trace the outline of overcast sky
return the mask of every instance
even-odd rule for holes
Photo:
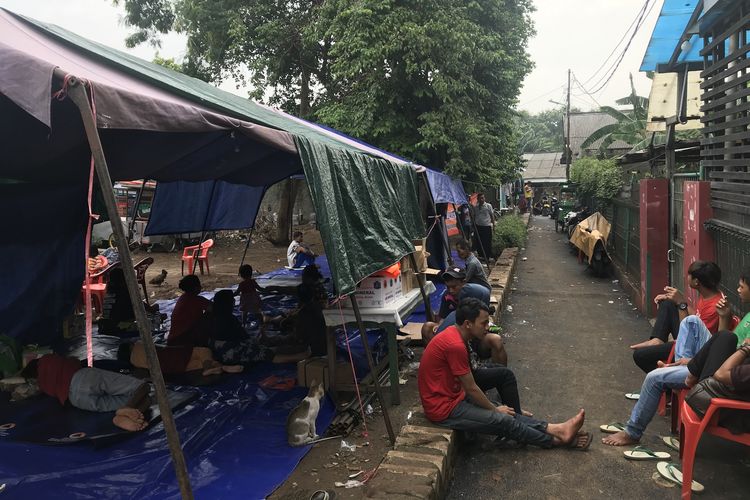
[[[528,47],[536,67],[523,84],[519,108],[535,112],[555,107],[549,100],[564,101],[567,82],[567,69],[571,68],[579,81],[590,91],[594,89],[598,76],[586,84],[612,51],[635,19],[645,0],[535,0],[537,11],[534,15],[537,34]],[[157,52],[163,57],[173,57],[179,61],[185,52],[185,38],[178,35],[166,36],[160,49],[145,45],[132,49],[125,49],[124,40],[129,31],[122,23],[122,7],[113,6],[111,0],[0,0],[0,6],[42,21],[56,24],[80,35],[122,50],[127,50],[150,61]],[[651,83],[638,70],[663,0],[652,0],[654,7],[608,86],[591,98],[573,84],[573,105],[585,110],[613,104],[615,99],[629,94],[628,73],[633,73],[639,94],[647,97]],[[233,83],[222,84],[223,89],[246,95],[245,91],[235,89]]]

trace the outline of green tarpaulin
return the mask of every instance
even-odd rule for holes
[[[303,170],[311,189],[325,247],[339,294],[348,294],[362,278],[393,263],[414,249],[410,240],[423,237],[425,232],[417,201],[417,174],[403,161],[299,119],[223,91],[207,83],[93,42],[56,26],[41,23],[0,9],[0,128],[13,136],[4,146],[5,163],[0,168],[0,177],[32,179],[37,182],[54,174],[77,180],[89,169],[86,141],[72,102],[51,98],[61,83],[54,70],[89,81],[95,90],[97,118],[113,180],[138,179],[204,181],[217,180],[253,186],[269,185]]]

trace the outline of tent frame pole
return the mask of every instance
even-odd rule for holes
[[[241,261],[240,268],[244,264],[246,257],[252,238],[254,230],[254,227],[251,227],[247,237],[247,241],[244,250],[243,255]]]
[[[442,219],[440,226],[440,238],[446,253],[446,257],[447,261],[450,266],[454,266],[454,261],[451,254],[448,239],[447,231],[444,231],[445,227],[445,219],[439,216],[437,212],[437,206],[433,195],[430,188],[426,172],[421,174],[421,176],[430,199],[434,218],[436,221],[438,218]]]
[[[196,258],[194,258],[192,264],[192,268],[190,274],[195,274],[196,267],[199,261],[199,256],[201,252],[201,248],[205,238],[207,232],[206,227],[211,211],[216,184],[216,179],[213,180],[211,193],[209,201],[203,223],[202,228],[200,239],[198,244],[198,248],[196,252]],[[202,273],[202,267],[201,270]]]
[[[118,250],[126,283],[133,307],[140,336],[143,343],[151,379],[155,389],[167,440],[182,498],[186,500],[190,500],[194,498],[183,453],[171,408],[168,402],[167,392],[150,329],[150,324],[138,288],[137,280],[122,224],[112,224]],[[110,220],[119,220],[113,186],[87,92],[82,82],[74,77],[68,77],[68,95],[79,110],[85,130],[86,136],[94,161],[99,184]],[[59,70],[54,71],[65,78],[67,75]]]
[[[148,180],[147,178],[144,178],[140,187],[137,194],[135,201],[133,215],[129,224],[128,236],[134,235],[134,229],[139,205]],[[126,220],[127,218],[127,208],[126,210]]]
[[[410,253],[409,257],[411,265],[414,270],[419,285],[420,291],[423,301],[425,307],[425,311],[426,317],[428,321],[434,321],[434,317],[429,297],[426,292],[425,285],[425,278],[424,274],[419,272],[419,271],[414,253]]]
[[[358,304],[356,298],[352,295],[350,300],[360,334],[367,359],[375,391],[380,402],[383,413],[384,420],[391,444],[395,446],[396,437],[392,425],[389,412],[384,398],[378,375],[368,340],[367,334]],[[389,358],[398,360],[398,353],[389,353]],[[389,370],[395,370],[398,374],[398,365],[394,366],[389,363]],[[395,332],[389,328],[387,332],[388,335],[395,335]],[[342,325],[343,331],[346,336],[346,324]],[[399,380],[397,375],[396,380]]]

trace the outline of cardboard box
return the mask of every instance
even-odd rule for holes
[[[402,277],[401,274],[395,277],[380,276],[382,277],[370,277],[366,278],[359,283],[355,292],[347,297],[347,299],[344,303],[345,307],[351,308],[351,300],[357,300],[358,305],[363,308],[383,308],[395,302],[403,296],[402,281]]]
[[[425,272],[427,268],[427,259],[431,253],[424,251],[424,246],[418,245],[413,253],[417,266],[416,271],[421,273]],[[414,267],[412,265],[410,256],[406,255],[400,261],[402,274],[405,271],[415,271]]]
[[[308,387],[314,382],[324,382],[324,387],[329,388],[327,359],[323,358],[308,358],[298,362],[297,367],[297,378],[299,386]]]
[[[414,273],[412,270],[402,271],[402,288],[404,296],[410,291],[419,288],[419,274],[421,274],[426,281],[426,277],[421,273]]]
[[[298,362],[297,367],[298,386],[309,387],[313,381],[319,382],[323,381],[325,389],[330,388],[330,382],[328,368],[328,362],[326,358],[318,357],[320,358],[309,358]],[[353,384],[353,376],[351,366],[348,362],[338,362],[336,369],[336,383],[340,385],[347,384]]]

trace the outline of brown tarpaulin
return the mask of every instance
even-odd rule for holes
[[[569,241],[587,256],[590,264],[593,257],[594,248],[598,240],[602,240],[605,252],[608,238],[611,229],[611,225],[601,213],[597,212],[583,221],[579,223]]]

